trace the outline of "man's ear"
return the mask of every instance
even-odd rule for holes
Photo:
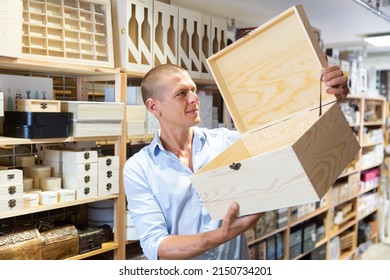
[[[150,98],[148,98],[146,102],[146,107],[151,113],[157,117],[160,116],[161,112],[160,114],[159,108],[157,103],[154,99]]]

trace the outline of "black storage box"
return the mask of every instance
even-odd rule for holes
[[[82,229],[78,230],[79,236],[79,254],[81,254],[102,248],[102,230],[99,228],[85,228],[87,229]]]
[[[4,116],[3,135],[7,137],[26,138],[30,139],[51,138],[63,138],[69,136],[69,125],[72,117],[72,113],[62,112],[28,112],[4,111]]]
[[[290,234],[289,251],[289,258],[292,259],[296,257],[302,253],[302,229],[300,228],[293,230]]]

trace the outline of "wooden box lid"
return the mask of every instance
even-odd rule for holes
[[[319,107],[321,86],[320,81],[322,68],[327,65],[326,57],[321,48],[304,11],[301,5],[296,5],[277,16],[236,41],[227,47],[210,57],[207,61],[229,111],[238,130],[242,133],[256,129],[263,125],[284,120],[303,111],[311,110]],[[321,103],[326,104],[336,101],[336,96],[326,94],[322,86]]]

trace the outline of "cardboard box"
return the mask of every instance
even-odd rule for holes
[[[233,43],[208,59],[211,70],[230,113],[241,135],[240,139],[197,172],[190,178],[213,219],[221,219],[232,201],[237,201],[240,205],[240,215],[269,211],[275,209],[319,201],[326,193],[342,172],[348,163],[353,160],[360,147],[358,142],[338,104],[335,96],[327,94],[320,80],[320,71],[327,63],[325,58],[302,7],[298,4]]]

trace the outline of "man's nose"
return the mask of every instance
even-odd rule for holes
[[[191,93],[190,95],[189,93],[189,103],[193,103],[198,101],[198,95],[196,93],[192,92]]]

